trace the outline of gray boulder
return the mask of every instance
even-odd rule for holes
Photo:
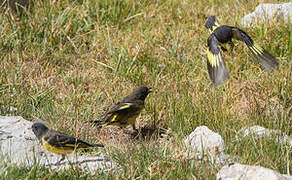
[[[197,152],[196,159],[202,159],[203,156],[206,155],[214,162],[221,161],[221,159],[227,157],[223,153],[225,147],[223,138],[217,133],[211,131],[208,127],[204,126],[199,126],[186,138],[185,138],[184,142],[188,148],[189,147],[192,150],[196,152]]]
[[[254,12],[249,14],[245,16],[241,19],[241,24],[245,27],[253,26],[254,25],[258,23],[263,23],[278,22],[282,17],[284,21],[284,22],[290,24],[292,24],[292,2],[288,2],[290,3],[276,4],[261,4],[257,6]]]
[[[217,179],[220,180],[236,180],[240,179],[257,180],[268,180],[266,179],[273,180],[292,180],[292,176],[287,175],[283,175],[273,170],[259,166],[252,166],[239,164],[235,163],[236,164],[231,164],[223,166],[221,169],[217,174]]]
[[[95,156],[90,156],[86,155],[78,156],[74,153],[67,155],[66,160],[59,164],[55,163],[60,160],[60,156],[49,152],[42,147],[39,143],[37,139],[31,130],[32,122],[26,120],[19,116],[0,116],[0,157],[2,162],[14,164],[21,166],[29,167],[36,164],[43,165],[52,169],[62,170],[71,168],[71,164],[79,168],[92,173],[97,170],[100,169],[104,170],[115,167],[115,163],[107,160],[101,155]]]

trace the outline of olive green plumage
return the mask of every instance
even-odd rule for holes
[[[209,30],[211,34],[207,41],[208,45],[207,54],[208,58],[207,65],[208,71],[210,78],[215,86],[219,85],[224,83],[224,81],[229,79],[229,74],[224,61],[222,57],[222,52],[221,54],[220,48],[220,44],[224,44],[226,43],[230,44],[232,50],[234,46],[232,39],[235,39],[244,42],[252,53],[259,61],[262,66],[267,70],[270,70],[278,66],[279,64],[276,58],[268,52],[256,44],[247,33],[240,29],[236,27],[225,25],[220,26],[216,21],[215,16],[210,16],[204,26]],[[222,51],[228,51],[223,47],[221,47]]]
[[[131,124],[136,131],[135,124],[135,122],[137,117],[140,113],[143,108],[144,108],[145,100],[147,96],[151,91],[151,88],[145,86],[141,86],[136,89],[129,95],[125,97],[119,102],[112,107],[104,116],[102,120],[91,121],[100,127],[103,127],[109,125],[115,125],[121,127],[125,127]]]
[[[105,147],[101,144],[92,144],[81,140],[69,135],[62,133],[61,132],[49,129],[46,125],[40,122],[35,122],[32,126],[32,130],[45,149],[46,149],[51,152],[62,155],[62,157],[59,162],[60,162],[65,159],[65,154],[71,153],[75,151],[75,150],[92,148],[95,147]]]

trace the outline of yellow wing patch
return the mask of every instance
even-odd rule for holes
[[[76,144],[65,144],[65,146],[74,147],[76,147]]]
[[[42,143],[45,149],[51,152],[58,154],[66,154],[74,152],[76,150],[87,149],[91,147],[85,148],[77,148],[77,145],[75,144],[67,144],[64,146],[74,147],[71,149],[66,149],[61,147],[57,147],[53,146],[46,141],[44,140],[46,139],[42,138]]]
[[[207,49],[207,54],[208,60],[212,67],[218,67],[220,63],[221,60],[222,62],[222,58],[220,52],[219,54],[215,54],[211,53],[209,49]]]
[[[118,115],[119,114],[114,114],[111,120],[111,122],[114,122],[116,119]]]
[[[254,44],[254,45],[250,47],[253,52],[258,55],[259,55],[263,54],[263,50],[260,46],[255,43]]]
[[[65,149],[58,147],[53,146],[48,143],[48,142],[43,139],[45,138],[42,138],[42,143],[44,148],[49,151],[57,154],[66,154],[71,153],[75,150],[73,149]]]
[[[129,103],[125,103],[124,105],[119,108],[119,110],[130,108],[129,107],[133,104]]]
[[[110,122],[112,123],[106,123],[101,126],[104,127],[110,124],[110,125],[114,125],[113,124],[112,122],[118,121],[116,120],[119,114],[120,113],[114,113],[111,117]],[[133,103],[123,103],[125,104],[118,109],[119,110],[121,110],[129,108],[132,104]]]
[[[111,119],[110,122],[115,122],[117,117],[118,117],[118,114],[114,114]],[[106,123],[101,126],[104,127],[110,124],[108,123]],[[110,123],[111,125],[113,124],[111,123]]]

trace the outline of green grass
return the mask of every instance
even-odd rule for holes
[[[57,172],[56,170],[52,170],[41,166],[36,165],[30,168],[21,168],[11,164],[7,164],[3,165],[1,163],[1,173],[1,177],[0,179],[3,179],[12,180],[16,178],[19,179],[63,179],[61,180],[70,179],[94,179],[98,178],[107,179],[112,179],[114,176],[111,174],[105,174],[104,172],[100,171],[101,172],[96,172],[95,176],[90,175],[83,172],[80,169],[72,168],[69,170],[61,172]]]
[[[292,65],[291,61],[292,43],[291,27],[282,22],[260,25],[250,29],[243,28],[257,43],[276,56],[280,62],[280,68],[270,73],[264,71],[245,46],[238,42],[233,52],[223,53],[231,78],[226,84],[215,89],[209,79],[206,66],[206,40],[209,34],[204,27],[205,20],[211,15],[216,15],[219,23],[240,26],[240,19],[246,14],[252,12],[258,3],[251,1],[222,1],[158,0],[140,1],[128,0],[124,1],[104,0],[52,1],[46,0],[37,2],[28,10],[19,15],[2,12],[0,19],[0,115],[19,115],[30,121],[41,119],[46,122],[53,128],[82,138],[89,141],[106,143],[109,156],[121,166],[121,172],[95,172],[99,176],[108,180],[117,177],[125,179],[149,179],[186,177],[191,178],[214,179],[219,167],[214,167],[207,162],[190,162],[183,158],[173,158],[174,151],[183,149],[182,140],[198,126],[205,125],[222,135],[226,144],[226,153],[241,156],[240,163],[260,165],[284,173],[292,173],[291,150],[285,145],[276,144],[270,139],[257,140],[247,139],[240,141],[235,140],[236,132],[245,126],[259,125],[272,129],[278,129],[291,136],[292,128],[292,118],[290,112],[292,105]],[[116,142],[106,137],[100,138],[99,129],[91,128],[87,121],[98,119],[116,102],[139,85],[146,85],[153,88],[155,92],[149,95],[146,101],[146,107],[139,118],[140,126],[155,124],[159,127],[171,129],[171,146],[166,146],[155,136],[148,140],[139,140],[132,143],[126,143],[117,135],[110,136],[116,138]],[[92,179],[96,177],[74,169],[63,172],[54,172],[38,166],[26,169],[7,164],[0,164],[0,169],[6,168],[4,179]],[[17,111],[10,111],[10,107],[16,107]]]

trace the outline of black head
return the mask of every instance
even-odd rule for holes
[[[44,123],[40,122],[35,122],[32,126],[32,130],[36,136],[39,140],[46,134],[49,129],[48,128]]]
[[[213,30],[213,26],[215,26],[216,18],[215,16],[210,16],[206,22],[205,25],[206,28],[211,30],[212,32]]]
[[[146,98],[148,94],[152,92],[150,87],[143,86],[139,86],[141,87],[136,88],[132,93],[123,99],[125,101],[141,100],[144,101]]]

